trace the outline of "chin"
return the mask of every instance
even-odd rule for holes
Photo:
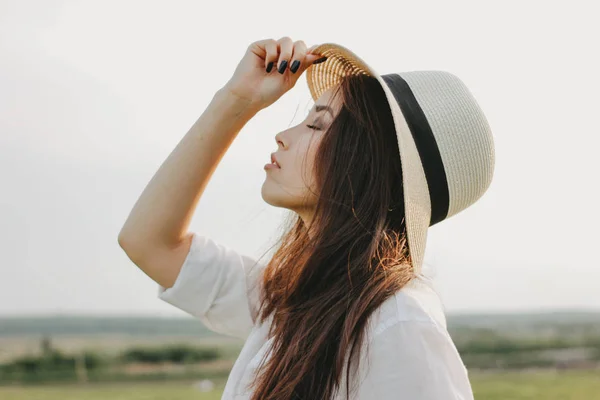
[[[263,184],[261,190],[261,196],[266,203],[273,206],[277,207],[281,207],[281,201],[280,196],[276,196],[277,189],[272,187],[272,183],[267,180]]]
[[[294,209],[294,198],[287,193],[279,186],[275,184],[267,179],[263,184],[261,190],[261,196],[266,203],[272,206],[281,208]]]

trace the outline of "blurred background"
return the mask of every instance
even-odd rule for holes
[[[117,234],[147,182],[230,76],[252,40],[287,36],[310,45],[333,41],[349,47],[381,73],[431,69],[452,71],[466,83],[486,113],[495,136],[497,164],[492,186],[475,205],[430,230],[425,261],[446,306],[450,332],[469,370],[476,399],[600,399],[600,264],[597,257],[600,192],[598,186],[600,60],[597,49],[600,30],[594,1],[368,1],[311,1],[278,3],[271,1],[36,1],[0,0],[0,299],[0,398],[4,400],[39,399],[217,399],[243,342],[213,333],[198,321],[157,298],[157,286],[131,262],[117,244]],[[312,103],[303,76],[294,89],[247,124],[222,160],[198,206],[190,228],[250,256],[260,257],[276,241],[286,211],[264,204],[260,191],[270,153],[276,150],[275,134],[304,118]]]

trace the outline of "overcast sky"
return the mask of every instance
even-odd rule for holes
[[[313,44],[333,41],[349,47],[381,73],[431,69],[451,71],[466,83],[486,113],[494,134],[497,160],[494,179],[487,193],[469,209],[430,229],[425,261],[435,274],[447,311],[513,311],[600,307],[600,262],[598,258],[600,209],[599,156],[600,62],[597,49],[600,32],[593,1],[451,1],[368,1],[309,1],[280,3],[271,1],[1,1],[0,8],[0,269],[1,276],[0,315],[81,314],[131,314],[184,315],[156,298],[156,285],[132,264],[117,244],[117,235],[131,208],[150,178],[232,73],[250,41],[287,36]],[[270,152],[277,150],[273,135],[302,119],[310,105],[310,96],[303,77],[291,92],[255,117],[241,132],[218,167],[196,211],[190,228],[248,255],[260,256],[276,237],[284,211],[263,203],[260,192]]]

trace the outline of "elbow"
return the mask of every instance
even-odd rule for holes
[[[142,253],[139,245],[131,234],[126,234],[122,229],[117,238],[117,242],[121,248],[131,260],[133,262],[138,266],[141,259]]]
[[[124,227],[119,233],[117,239],[117,241],[119,245],[123,250],[127,252],[127,248],[129,247],[130,243],[129,235],[124,232]]]
[[[124,229],[121,229],[121,230],[119,233],[117,238],[119,246],[124,249],[125,249],[125,247],[129,242],[129,235],[125,233]]]

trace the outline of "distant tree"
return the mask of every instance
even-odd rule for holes
[[[51,354],[53,351],[51,340],[50,336],[46,335],[41,338],[40,343],[40,347],[41,353],[43,356],[47,356]]]

